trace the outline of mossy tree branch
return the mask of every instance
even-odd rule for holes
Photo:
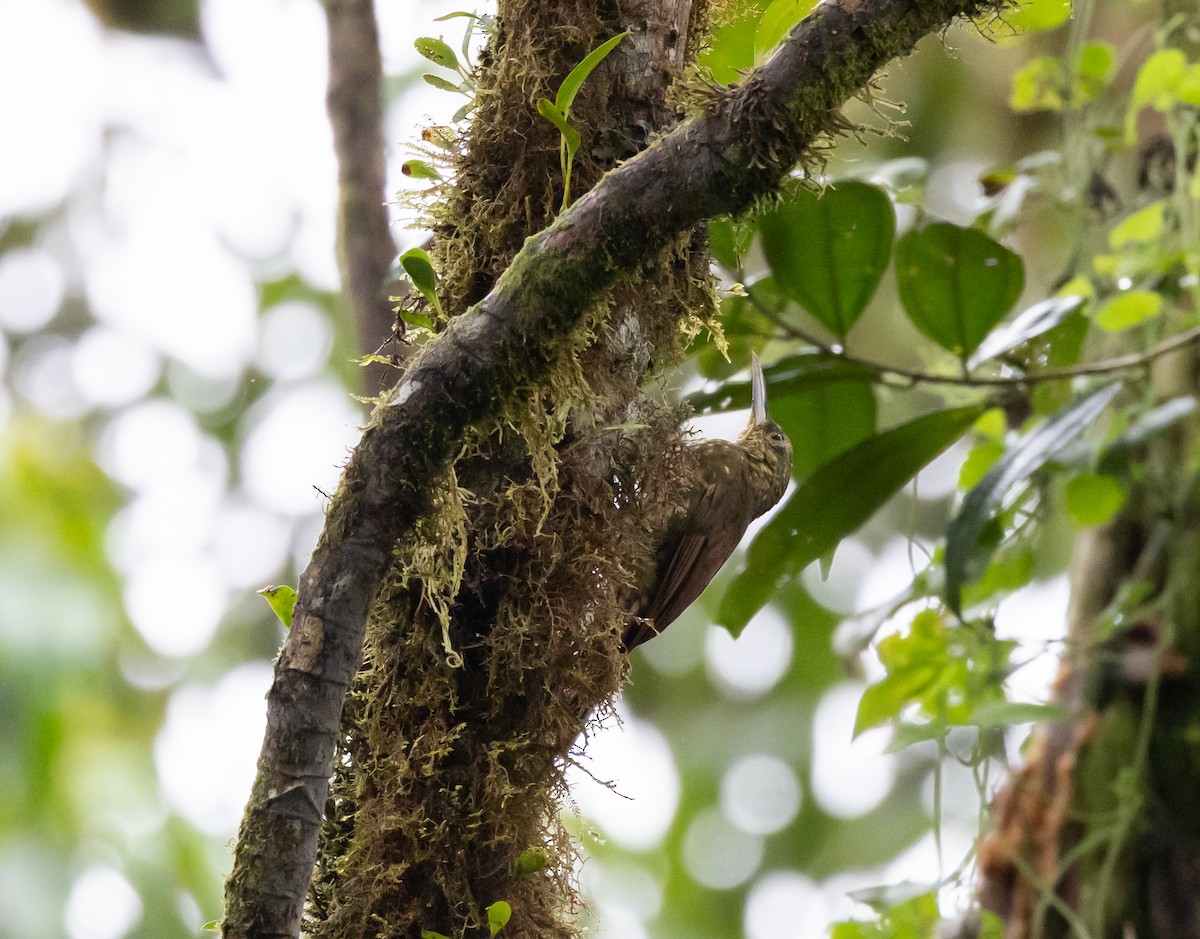
[[[918,40],[961,16],[998,9],[1002,0],[830,0],[793,31],[770,60],[738,86],[715,97],[708,112],[692,119],[608,176],[546,230],[530,239],[491,293],[439,336],[400,381],[389,405],[379,409],[346,467],[309,566],[301,577],[293,625],[278,661],[268,703],[268,726],[255,782],[241,828],[227,891],[223,934],[228,937],[284,937],[298,934],[337,742],[341,705],[360,658],[366,619],[398,538],[430,510],[431,482],[449,466],[467,429],[523,400],[572,344],[571,336],[604,290],[629,268],[711,216],[739,212],[773,191],[818,137],[839,125],[837,109],[891,59],[909,53]]]

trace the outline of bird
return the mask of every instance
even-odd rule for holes
[[[757,354],[752,354],[752,408],[749,422],[735,442],[717,439],[703,440],[689,445],[695,457],[695,480],[679,503],[680,507],[665,528],[665,536],[657,548],[654,580],[640,595],[638,612],[627,619],[620,642],[626,653],[653,638],[680,616],[700,595],[734,551],[751,522],[777,504],[784,494],[791,477],[793,446],[781,426],[767,417],[765,377]]]

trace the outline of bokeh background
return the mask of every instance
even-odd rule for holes
[[[0,885],[0,937],[94,939],[194,936],[220,915],[221,882],[260,744],[271,661],[283,633],[257,588],[294,581],[316,540],[323,502],[365,416],[356,338],[335,307],[336,169],[325,109],[325,22],[317,0],[205,0],[198,8],[163,0],[164,19],[146,35],[108,27],[80,0],[0,0]],[[891,754],[886,730],[850,739],[857,700],[878,665],[836,652],[921,571],[954,499],[963,447],[934,463],[822,570],[817,565],[786,586],[737,641],[710,624],[720,582],[662,638],[639,650],[618,721],[595,729],[575,771],[573,816],[588,854],[580,873],[602,936],[812,938],[857,909],[848,892],[886,883],[939,881],[968,859],[989,781],[929,745]],[[909,122],[900,133],[840,143],[830,170],[868,176],[874,166],[927,171],[925,206],[948,220],[970,221],[980,209],[979,171],[1054,137],[1054,125],[1008,111],[1011,70],[1030,55],[1027,42],[982,39],[971,29],[954,29],[890,71],[876,98],[882,117],[854,104],[857,120]],[[462,22],[436,23],[458,0],[378,0],[388,82],[386,133],[393,190],[411,189],[398,167],[422,127],[447,122],[461,102],[424,84],[413,39],[438,34],[457,46]],[[1066,536],[1048,539],[1035,581],[1001,605],[998,631],[1027,639],[1015,693],[1037,701],[1048,683],[1065,603]],[[895,356],[912,336],[885,303],[855,332],[863,353]],[[732,14],[708,54],[717,72],[739,62],[754,31]],[[871,415],[883,427],[923,409],[910,392],[878,392]],[[698,358],[654,387],[671,396],[704,386]],[[391,209],[401,250],[424,240],[399,202]],[[698,420],[706,433],[735,434],[744,414]],[[1052,258],[1029,258],[1031,291],[1054,272]],[[945,893],[949,909],[969,895],[969,877]]]

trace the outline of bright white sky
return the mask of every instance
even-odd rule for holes
[[[102,467],[130,493],[108,536],[109,554],[125,578],[125,602],[132,622],[161,664],[130,669],[130,679],[149,686],[172,681],[176,662],[205,650],[232,606],[279,575],[290,559],[303,566],[319,524],[322,490],[331,491],[363,414],[327,366],[332,333],[321,312],[290,301],[258,314],[255,280],[294,272],[319,289],[334,289],[335,166],[324,103],[326,70],[323,16],[315,0],[207,0],[202,19],[211,61],[183,43],[106,34],[74,0],[0,0],[0,124],[5,130],[0,187],[0,222],[67,207],[34,247],[0,257],[0,363],[23,402],[55,418],[106,412],[97,448]],[[718,805],[695,822],[685,839],[685,860],[696,879],[717,889],[754,881],[745,919],[749,937],[817,936],[822,919],[847,915],[846,889],[883,880],[884,871],[820,885],[795,872],[761,870],[763,838],[787,825],[799,809],[801,787],[792,766],[770,753],[754,753],[727,768]],[[154,752],[168,804],[218,840],[233,836],[258,753],[268,666],[251,663],[210,684],[188,684],[175,690]],[[598,733],[588,752],[592,774],[617,781],[624,800],[578,773],[574,781],[578,805],[615,841],[635,851],[658,846],[679,804],[679,770],[660,731],[626,714],[623,726]],[[860,685],[845,684],[832,690],[817,710],[815,798],[832,814],[854,816],[871,810],[891,789],[896,763],[881,732],[849,741]],[[670,672],[703,659],[712,681],[730,697],[757,698],[781,679],[794,650],[791,631],[776,614],[766,610],[738,641],[694,619],[690,638],[649,647],[641,667]],[[912,575],[904,543],[889,544],[878,558],[855,541],[843,547],[826,580],[809,571],[804,580],[824,603],[850,612],[895,596]],[[117,939],[137,922],[138,904],[119,870],[95,866],[81,873],[64,919],[72,939]],[[379,0],[387,70],[401,76],[420,66],[412,39],[439,32],[457,48],[462,21],[431,22],[462,5],[458,0]],[[611,935],[639,936],[660,902],[660,886],[648,871],[588,865],[584,874]],[[244,369],[252,364],[276,382],[241,424],[238,468],[194,416],[228,404]],[[407,187],[398,170],[404,144],[428,118],[444,123],[461,102],[420,82],[386,116],[393,186]],[[1014,633],[1028,627],[1021,610],[1036,602],[1040,623],[1062,621],[1046,613],[1066,606],[1062,589],[1035,587],[1004,609],[999,626]],[[76,344],[54,334],[54,319],[69,296],[86,296],[97,321]],[[935,879],[939,862],[928,844],[904,861],[907,879]],[[920,491],[931,496],[958,472],[956,464],[928,472]],[[144,396],[164,375],[179,402]],[[722,435],[737,432],[743,416],[707,426]],[[1022,672],[1037,695],[1048,679],[1032,667]],[[397,222],[397,237],[405,248],[419,239]],[[0,390],[0,428],[14,405]],[[176,603],[178,584],[188,584],[189,604]],[[31,336],[10,359],[11,339]]]

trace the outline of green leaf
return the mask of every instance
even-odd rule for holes
[[[428,254],[422,248],[412,248],[400,256],[400,263],[413,284],[417,288],[440,315],[442,311],[437,292],[437,277]]]
[[[459,65],[457,57],[451,47],[439,38],[423,37],[414,40],[414,45],[419,54],[431,62],[444,67],[457,70]]]
[[[429,317],[419,311],[413,310],[402,310],[399,315],[402,321],[407,325],[415,328],[435,331],[435,325]]]
[[[969,359],[968,368],[974,368],[983,362],[1008,352],[1025,342],[1042,334],[1057,326],[1072,313],[1081,308],[1086,302],[1086,298],[1079,295],[1067,295],[1043,300],[1026,309],[1010,322],[990,332]]]
[[[1081,473],[1067,482],[1064,493],[1066,510],[1072,521],[1079,527],[1087,527],[1105,524],[1111,520],[1123,505],[1127,496],[1126,486],[1112,476],[1089,473]]]
[[[1124,330],[1158,316],[1162,309],[1162,298],[1159,294],[1148,291],[1130,291],[1111,298],[1096,312],[1095,323],[1106,331],[1115,332]]]
[[[518,857],[516,864],[517,873],[522,876],[538,872],[545,869],[549,864],[550,858],[543,849],[531,848],[522,852]]]
[[[948,529],[945,557],[946,599],[951,610],[960,615],[963,584],[979,575],[990,550],[980,542],[987,526],[1001,506],[1008,491],[1017,484],[1027,479],[1081,434],[1109,405],[1120,389],[1120,383],[1114,383],[1099,389],[1067,406],[1035,427],[1014,444],[1000,460],[968,494],[959,513]]]
[[[1034,567],[1034,553],[1027,545],[1010,543],[999,545],[981,576],[963,588],[964,605],[970,607],[1009,594],[1028,585],[1032,578]],[[989,543],[995,543],[1003,534],[1002,527],[993,520],[988,526],[988,534],[995,530],[996,537],[990,539]],[[983,540],[988,541],[987,535]]]
[[[947,673],[948,647],[944,625],[936,611],[925,610],[917,614],[906,633],[888,635],[878,643],[877,651],[888,671],[883,678],[865,690],[859,702],[854,729],[855,737],[867,730],[899,718],[904,709],[938,687]]]
[[[891,730],[891,739],[884,749],[884,753],[896,753],[916,744],[943,739],[947,737],[953,728],[949,725],[938,721],[915,724],[913,723],[895,724]]]
[[[1107,87],[1110,81],[1115,58],[1115,49],[1109,42],[1088,42],[1080,51],[1075,62],[1076,86],[1075,103],[1084,103],[1098,97]]]
[[[793,473],[798,480],[803,480],[821,465],[873,434],[876,429],[877,408],[872,386],[863,382],[842,382],[821,384],[771,401],[771,415],[785,430],[794,445]]]
[[[435,88],[446,91],[455,92],[463,92],[464,90],[460,85],[435,74],[426,73],[421,76],[425,82]]]
[[[1109,245],[1114,250],[1132,244],[1154,241],[1160,238],[1163,232],[1166,201],[1161,199],[1132,214],[1115,226],[1109,236]]]
[[[629,32],[625,31],[611,38],[596,48],[571,70],[560,86],[554,103],[565,120],[569,115],[571,106],[583,83],[590,74]]]
[[[491,937],[497,935],[510,920],[512,913],[511,905],[507,901],[499,900],[489,905],[486,909],[488,923]]]
[[[1063,709],[1053,705],[996,700],[985,702],[973,710],[967,724],[987,728],[1005,727],[1025,723],[1050,723],[1064,720],[1066,715]]]
[[[722,266],[731,271],[737,270],[750,247],[752,243],[753,230],[751,226],[743,222],[734,220],[728,216],[722,216],[708,223],[709,248],[713,256]]]
[[[965,491],[974,487],[998,461],[1004,453],[1004,446],[999,440],[991,439],[986,439],[976,443],[969,452],[960,469],[958,487]]]
[[[889,263],[895,229],[895,217],[891,201],[881,189],[860,182],[848,181],[827,188],[822,194],[802,189],[793,198],[763,214],[760,225],[763,248],[779,289],[789,298],[796,301],[840,338],[844,338],[865,309]]]
[[[857,530],[869,517],[922,468],[957,440],[983,411],[982,407],[965,407],[928,414],[863,441],[818,468],[796,491],[775,517],[764,528],[749,546],[744,568],[737,574],[721,601],[716,619],[737,635],[774,592],[777,582],[833,550],[843,538]]]
[[[1066,89],[1066,77],[1062,61],[1055,56],[1043,56],[1032,60],[1014,73],[1009,103],[1013,110],[1020,113],[1040,111],[1058,111],[1063,109]]]
[[[775,0],[764,11],[756,31],[754,42],[754,57],[756,65],[762,63],[790,30],[794,26],[807,16],[817,4],[818,0]]]
[[[991,330],[1012,308],[1024,287],[1024,266],[1018,256],[979,231],[943,223],[936,223],[904,235],[897,244],[896,278],[901,300],[914,325],[944,348],[965,360],[976,350]]]
[[[1200,107],[1200,63],[1190,64],[1174,90],[1176,99],[1180,104],[1188,105],[1194,107]]]
[[[1096,468],[1100,473],[1115,474],[1126,468],[1138,449],[1147,442],[1185,418],[1195,413],[1200,404],[1193,396],[1181,396],[1169,400],[1138,416],[1129,427],[1107,446],[1097,461]]]
[[[848,921],[833,923],[831,930],[831,939],[929,939],[937,934],[940,918],[935,894],[930,892],[927,886],[921,887],[922,895],[888,907],[886,897],[917,886],[909,883],[876,891],[880,895],[877,902],[872,902],[867,891],[855,891],[855,899],[871,904],[881,916],[879,922],[866,922]]]
[[[1055,29],[1067,22],[1071,13],[1071,0],[1022,0],[1017,9],[1003,13],[1004,21],[1019,30],[1025,32],[1041,31]]]
[[[566,117],[554,103],[542,97],[537,103],[537,110],[539,114],[551,122],[559,130],[571,156],[577,152],[581,142],[581,137],[578,131],[570,125]]]
[[[905,880],[897,883],[865,887],[848,891],[846,895],[857,903],[865,904],[878,913],[886,916],[891,912],[890,908],[898,907],[916,898],[927,898],[922,900],[923,907],[932,913],[936,910],[936,906],[929,907],[926,899],[931,896],[929,884],[913,882]]]
[[[868,368],[835,355],[819,351],[806,351],[780,360],[764,368],[769,402],[773,403],[785,397],[831,383],[870,381],[875,375]],[[686,397],[684,402],[700,414],[705,414],[747,409],[751,406],[751,384],[748,380],[722,382],[715,390],[696,392]]]
[[[418,160],[408,160],[403,163],[401,169],[402,174],[411,178],[418,179],[440,179],[441,175],[434,166],[424,161]]]
[[[720,84],[728,84],[738,80],[741,71],[754,67],[754,47],[758,22],[758,15],[741,15],[733,21],[717,27],[712,31],[711,38],[699,56],[698,63],[701,68],[711,72],[713,80]]]
[[[1177,91],[1188,70],[1186,57],[1180,49],[1170,48],[1157,51],[1150,55],[1141,67],[1135,80],[1125,120],[1125,142],[1131,146],[1137,140],[1137,117],[1142,108],[1149,106],[1163,112],[1170,110],[1178,100]]]
[[[422,930],[421,935],[422,939],[450,939],[452,938],[434,930]]]
[[[284,585],[280,586],[272,585],[257,591],[258,595],[263,596],[284,626],[290,628],[292,624],[294,608],[298,594],[292,587]]]
[[[1186,73],[1187,63],[1184,53],[1180,49],[1171,48],[1157,51],[1149,56],[1140,69],[1134,83],[1129,110],[1136,111],[1145,106],[1150,106],[1160,111],[1167,111],[1175,104],[1175,89]]]

